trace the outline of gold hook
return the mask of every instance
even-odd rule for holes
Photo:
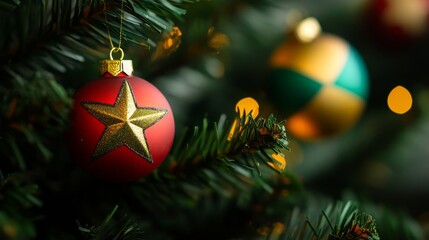
[[[124,54],[123,50],[119,47],[113,47],[110,51],[110,60],[114,60],[112,56],[112,52],[116,52],[115,53],[119,51],[120,53],[121,51],[121,56],[119,60],[123,60]]]

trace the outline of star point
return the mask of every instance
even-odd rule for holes
[[[97,159],[111,151],[115,150],[121,146],[125,146],[135,153],[149,162],[154,163],[149,149],[144,131],[153,125],[165,116],[169,110],[146,107],[138,107],[131,87],[128,81],[124,80],[115,102],[113,105],[103,103],[87,102],[83,102],[82,105],[88,112],[98,120],[105,125],[105,129],[98,142],[92,156],[93,159]]]

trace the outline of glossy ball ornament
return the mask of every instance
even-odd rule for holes
[[[327,34],[321,34],[309,43],[300,42],[296,39],[290,39],[276,49],[271,58],[270,65],[271,69],[267,85],[267,94],[273,105],[287,120],[286,126],[290,134],[304,140],[313,140],[338,134],[348,129],[356,123],[364,108],[368,93],[368,82],[367,71],[361,58],[354,48],[350,46],[347,42],[336,36]]]
[[[429,1],[425,0],[374,0],[370,2],[368,15],[366,24],[372,35],[374,36],[382,43],[392,47],[399,47],[405,45],[423,37],[427,31],[429,26]]]
[[[102,61],[100,69],[102,77],[86,85],[78,91],[74,97],[74,107],[71,114],[71,128],[69,136],[71,150],[73,157],[80,166],[95,176],[107,181],[120,182],[136,180],[154,171],[165,159],[173,142],[175,128],[173,114],[168,102],[161,92],[149,82],[132,75],[132,65],[126,60],[106,60],[108,63]],[[115,63],[110,61],[120,61]]]

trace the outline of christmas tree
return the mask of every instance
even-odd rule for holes
[[[1,34],[0,38],[2,79],[0,83],[0,239],[348,239],[426,239],[429,222],[426,205],[429,195],[427,171],[428,101],[425,62],[429,48],[428,23],[429,7],[424,0],[368,1],[225,0],[209,1],[185,0],[113,0],[95,1],[61,0],[32,1],[0,0]]]

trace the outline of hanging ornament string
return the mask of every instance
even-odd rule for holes
[[[106,1],[104,1],[104,14],[108,40],[110,44],[111,49],[110,50],[110,60],[104,60],[100,61],[99,70],[100,76],[106,73],[116,76],[122,73],[127,75],[131,75],[133,71],[132,60],[123,60],[124,56],[124,52],[121,48],[122,39],[123,33],[124,7],[124,0],[121,0],[120,20],[119,29],[119,38],[117,47],[114,45],[111,33],[111,29],[109,28],[109,24],[107,10]],[[119,52],[119,59],[114,59],[112,55]]]
[[[121,49],[123,21],[124,16],[124,12],[123,8],[124,4],[124,0],[122,0],[121,3],[120,23],[119,32],[119,37],[118,46],[116,47],[114,46],[110,31],[109,26],[107,14],[107,10],[106,1],[104,1],[104,11],[105,21],[108,37],[108,39],[110,43],[111,48],[110,53],[110,57],[112,60],[112,52],[117,53],[117,52],[121,52],[121,60],[123,59],[124,53],[122,49]]]

